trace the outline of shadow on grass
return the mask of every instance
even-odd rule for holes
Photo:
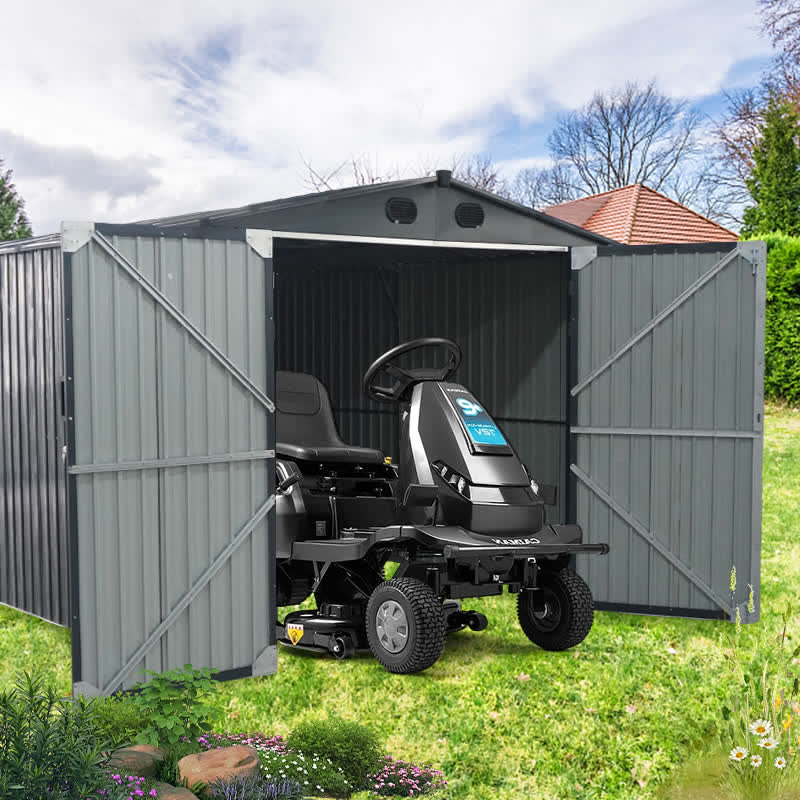
[[[551,653],[543,650],[530,643],[509,641],[506,636],[499,634],[476,633],[463,631],[448,635],[440,661],[445,666],[450,659],[456,659],[460,662],[468,661],[473,662],[500,655],[504,656],[543,657],[558,657],[558,653]],[[326,651],[301,648],[279,643],[279,656],[306,661],[320,660],[334,662],[336,658]],[[375,659],[370,650],[360,650],[346,660],[350,662],[374,663]]]

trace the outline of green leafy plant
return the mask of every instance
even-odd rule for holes
[[[193,739],[210,730],[213,723],[221,716],[219,711],[206,703],[217,690],[219,684],[210,677],[216,670],[209,668],[197,669],[187,663],[183,668],[162,672],[143,670],[144,674],[152,676],[150,682],[137,684],[131,696],[131,700],[137,709],[148,722],[148,726],[137,735],[137,741],[158,745],[177,745],[183,737]]]
[[[367,788],[369,784],[369,777],[382,767],[383,751],[379,737],[374,731],[358,723],[344,720],[337,717],[331,717],[326,719],[301,723],[288,735],[287,744],[289,748],[305,755],[316,755],[324,759],[329,759],[335,765],[341,767],[349,782],[358,790]]]
[[[45,686],[43,679],[26,672],[16,678],[12,689],[0,693],[0,800],[69,800],[86,797],[101,789],[107,782],[106,769],[108,742],[99,738],[93,703],[83,699],[59,698],[53,688]]]
[[[723,781],[729,795],[737,800],[753,800],[764,797],[777,798],[788,784],[797,780],[800,767],[800,737],[797,733],[800,720],[799,680],[794,668],[800,661],[800,645],[790,652],[786,644],[788,637],[787,631],[792,612],[790,604],[782,617],[782,626],[776,636],[769,636],[765,629],[751,646],[743,647],[741,643],[741,618],[738,610],[734,638],[726,655],[730,671],[731,705],[723,707],[722,746],[729,754],[730,765]],[[736,576],[734,569],[731,574],[731,594],[735,592]],[[752,590],[748,609],[752,610]]]

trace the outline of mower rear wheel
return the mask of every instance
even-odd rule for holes
[[[539,574],[541,593],[534,604],[533,592],[521,592],[518,596],[518,618],[523,631],[531,642],[548,651],[561,651],[575,646],[585,639],[593,625],[593,603],[590,589],[583,579],[571,569],[565,568],[557,571],[542,570]]]
[[[377,660],[390,672],[404,674],[418,672],[428,668],[437,661],[443,651],[446,635],[446,623],[441,601],[427,584],[412,578],[395,578],[381,584],[372,592],[367,606],[366,625],[369,646]]]

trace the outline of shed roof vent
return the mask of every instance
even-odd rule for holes
[[[478,228],[483,224],[485,216],[483,208],[480,204],[471,202],[459,203],[455,210],[455,218],[458,225],[464,228]]]
[[[393,197],[388,200],[386,204],[386,215],[391,222],[398,224],[411,224],[417,219],[417,207],[415,201],[409,198]]]

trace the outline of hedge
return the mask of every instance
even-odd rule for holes
[[[771,399],[782,399],[791,404],[800,403],[800,237],[792,237],[781,234],[772,234],[763,238],[767,241],[767,295],[765,349],[765,396]]]

